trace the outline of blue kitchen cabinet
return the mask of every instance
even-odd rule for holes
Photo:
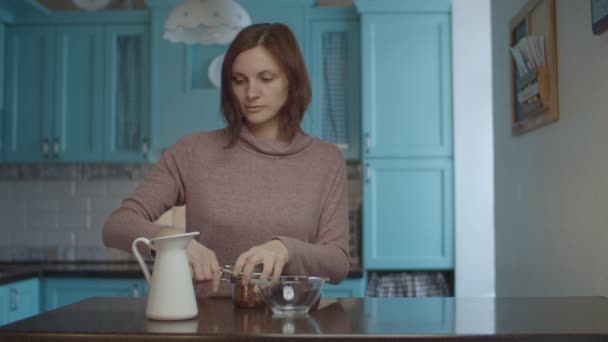
[[[363,73],[362,78],[363,100],[363,124],[364,155],[370,157],[448,157],[452,155],[451,45],[451,36],[449,2],[445,5],[445,9],[433,11],[421,7],[416,11],[417,7],[428,6],[424,2],[408,1],[410,8],[406,8],[403,12],[362,12],[362,53]],[[377,10],[377,6],[371,5],[372,9]],[[369,1],[357,1],[364,4]],[[431,1],[437,4],[443,2]]]
[[[7,122],[5,142],[5,160],[20,162],[53,161],[87,161],[100,159],[102,151],[101,140],[101,93],[99,87],[102,75],[101,54],[102,49],[100,31],[93,28],[75,26],[58,30],[55,26],[15,26],[8,29],[7,45],[6,106]]]
[[[105,129],[104,154],[104,161],[120,162],[147,161],[150,157],[150,114],[148,97],[149,87],[149,59],[148,28],[143,25],[114,25],[105,27],[105,52],[104,107]]]
[[[364,297],[365,287],[365,281],[362,277],[361,279],[347,279],[336,285],[329,284],[325,284],[323,289],[322,296],[324,298],[339,298],[360,297]]]
[[[0,325],[6,324],[35,315],[39,313],[39,306],[40,302],[39,297],[39,279],[36,277],[7,284],[0,286]]]
[[[75,24],[72,17],[63,18],[69,23],[62,23],[62,15],[50,15],[41,25],[37,22],[12,25],[7,30],[6,78],[3,141],[4,160],[12,162],[32,162],[49,161],[53,162],[140,161],[148,160],[150,129],[148,90],[149,64],[148,31],[140,16],[126,17],[118,24],[100,24],[101,18],[85,16]],[[125,24],[121,22],[139,21],[135,24]]]
[[[353,0],[361,16],[362,101],[363,230],[363,264],[367,270],[405,271],[412,270],[452,270],[454,266],[452,113],[451,101],[451,55],[450,0],[377,1],[373,0]]]
[[[312,11],[310,46],[310,71],[313,95],[309,112],[311,120],[311,134],[337,145],[343,153],[346,160],[360,160],[360,125],[361,120],[360,85],[360,32],[358,16],[353,8],[342,8],[320,7]]]
[[[3,137],[4,141],[4,157],[5,161],[24,162],[35,162],[50,158],[52,129],[51,123],[54,100],[51,91],[54,85],[55,37],[54,27],[48,26],[14,26],[7,28],[6,44],[5,89],[5,124]]]
[[[454,267],[453,250],[453,192],[452,161],[448,159],[397,159],[391,160],[373,159],[364,161],[363,200],[363,263],[368,270],[448,270]]]
[[[5,108],[4,97],[4,85],[5,75],[4,71],[5,65],[5,24],[0,17],[0,162],[2,162],[4,158],[4,138],[3,138],[5,134],[4,129]]]
[[[56,40],[56,54],[55,65],[57,69],[54,86],[53,134],[49,137],[52,142],[52,159],[58,161],[99,161],[102,156],[102,144],[103,132],[101,128],[103,123],[102,101],[103,61],[103,28],[98,26],[74,25],[75,26],[57,27]]]
[[[76,278],[68,277],[49,277],[43,279],[43,310],[47,311],[92,297],[143,297],[147,295],[148,291],[148,286],[145,279],[135,278],[110,278],[80,277]]]

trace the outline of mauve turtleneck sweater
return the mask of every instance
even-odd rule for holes
[[[240,138],[235,146],[227,148],[228,136],[226,129],[209,132],[188,134],[168,149],[155,167],[130,196],[123,201],[121,206],[110,215],[103,228],[103,241],[108,246],[130,252],[132,240],[141,236],[153,238],[163,226],[152,223],[173,206],[187,205],[186,216],[186,231],[201,231],[197,241],[215,252],[220,265],[232,265],[240,254],[275,237],[284,243],[289,253],[289,260],[283,271],[283,275],[313,275],[330,278],[330,283],[338,283],[346,277],[349,269],[348,240],[348,214],[345,164],[342,154],[334,145],[300,132],[289,143],[273,140],[257,139],[244,126]],[[197,285],[197,295],[204,296],[209,292],[209,284]],[[230,295],[230,284],[223,282],[218,295]]]

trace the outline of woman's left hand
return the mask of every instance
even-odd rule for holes
[[[240,255],[234,265],[233,275],[238,276],[242,271],[242,284],[245,285],[249,282],[252,273],[256,264],[263,263],[263,269],[260,277],[276,276],[280,276],[285,265],[288,261],[288,251],[285,245],[278,239],[273,239],[261,245],[255,246]]]

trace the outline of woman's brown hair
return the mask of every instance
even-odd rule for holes
[[[277,60],[288,80],[288,96],[286,102],[279,111],[279,123],[280,137],[290,140],[301,130],[300,124],[311,99],[311,88],[308,74],[304,60],[295,37],[291,30],[286,25],[279,23],[264,23],[250,25],[239,32],[229,47],[224,58],[221,75],[221,110],[227,123],[230,136],[229,146],[233,146],[239,138],[243,122],[241,116],[238,100],[232,90],[232,69],[234,62],[238,55],[247,50],[259,46],[264,47]]]

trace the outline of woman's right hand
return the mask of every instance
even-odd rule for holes
[[[212,281],[212,286],[213,292],[217,292],[219,288],[220,282],[221,270],[216,256],[213,251],[199,243],[199,241],[191,240],[186,249],[189,261],[191,273],[195,281]]]
[[[195,240],[191,240],[186,248],[186,252],[188,257],[190,269],[192,277],[195,281],[212,281],[212,288],[214,292],[217,292],[220,283],[221,269],[215,253]],[[172,227],[165,227],[156,234],[157,237],[180,234],[184,232]]]

